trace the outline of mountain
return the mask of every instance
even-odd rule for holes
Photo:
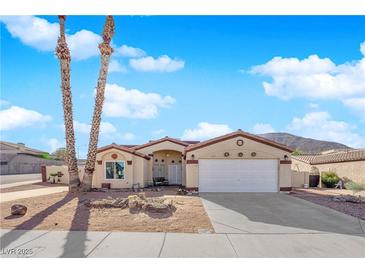
[[[344,144],[333,142],[325,141],[302,137],[286,133],[266,133],[264,134],[257,134],[260,136],[268,139],[285,145],[291,148],[299,150],[306,154],[314,154],[329,150],[346,149],[352,149]]]

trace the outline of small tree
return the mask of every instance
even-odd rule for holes
[[[297,149],[295,149],[292,153],[293,157],[294,156],[302,155],[303,153],[301,150]]]
[[[57,150],[52,153],[52,157],[53,156],[57,159],[61,160],[65,160],[66,152],[66,148],[58,148]]]

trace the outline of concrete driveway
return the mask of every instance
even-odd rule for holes
[[[365,221],[344,214],[322,206],[314,204],[304,200],[281,193],[201,193],[204,206],[211,220],[216,233],[221,234],[226,234],[236,252],[239,257],[365,257]]]
[[[118,232],[74,231],[64,231],[16,230],[0,229],[0,257],[200,257],[312,257],[316,258],[331,257],[365,257],[365,221],[357,219],[294,197],[283,194],[236,193],[232,194],[201,194],[203,203],[217,233],[204,233],[200,234],[186,233]]]

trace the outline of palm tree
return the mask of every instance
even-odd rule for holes
[[[90,135],[87,159],[85,166],[85,171],[82,183],[84,191],[90,191],[92,184],[92,179],[95,167],[96,156],[97,152],[97,148],[99,133],[101,118],[102,111],[104,100],[104,96],[106,81],[110,59],[110,57],[113,51],[112,47],[110,45],[111,40],[114,34],[114,20],[112,16],[107,16],[104,26],[102,36],[103,42],[99,44],[99,49],[101,53],[101,66],[98,79],[96,96],[91,128]]]
[[[61,75],[61,85],[63,102],[64,120],[65,129],[66,149],[66,155],[65,160],[68,166],[69,178],[69,191],[74,191],[78,189],[80,182],[78,171],[77,161],[75,153],[75,140],[73,124],[72,99],[71,89],[70,84],[70,63],[71,59],[70,52],[66,43],[64,23],[67,16],[59,16],[60,26],[60,36],[58,39],[56,50],[56,55],[60,61]]]

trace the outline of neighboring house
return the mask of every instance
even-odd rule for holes
[[[289,190],[291,186],[291,149],[283,145],[252,134],[239,130],[232,133],[203,142],[182,141],[178,139],[167,137],[140,145],[132,146],[124,146],[113,144],[99,148],[93,180],[93,187],[129,188],[135,186],[145,187],[162,178],[171,185],[181,185],[191,189],[198,189],[202,192],[276,192],[280,190]]]
[[[31,148],[27,147],[22,143],[15,143],[0,141],[0,157],[1,175],[16,174],[39,173],[41,172],[41,165],[62,165],[63,161],[50,160],[42,158],[42,155],[46,152]]]
[[[355,182],[365,184],[365,149],[355,149],[351,150],[342,151],[338,152],[328,153],[317,155],[306,155],[292,156],[292,169],[294,173],[302,173],[304,174],[310,171],[311,167],[315,166],[319,170],[320,174],[327,171],[332,171],[336,173],[339,177],[346,177]],[[293,186],[301,187],[302,185],[299,178],[298,181],[293,181]],[[296,176],[294,174],[293,178]]]

